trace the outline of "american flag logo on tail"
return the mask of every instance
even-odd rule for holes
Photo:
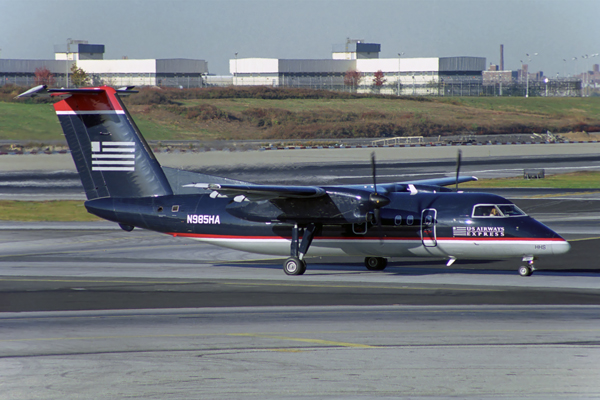
[[[92,159],[92,171],[135,171],[135,142],[105,142],[91,141]]]

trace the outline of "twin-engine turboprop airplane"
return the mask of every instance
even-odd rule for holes
[[[127,232],[137,227],[250,252],[289,256],[282,265],[287,275],[302,275],[306,269],[305,255],[343,255],[364,256],[368,270],[383,270],[387,263],[386,257],[425,257],[446,258],[448,266],[458,259],[494,259],[521,258],[525,264],[518,270],[521,275],[532,275],[535,257],[566,253],[571,246],[555,232],[527,215],[508,200],[496,195],[481,193],[464,193],[444,187],[476,179],[472,177],[459,177],[460,156],[455,177],[376,185],[374,156],[372,160],[373,184],[364,185],[326,186],[297,186],[261,185],[163,167],[158,162],[119,97],[133,92],[129,88],[116,90],[107,86],[77,89],[49,89],[45,86],[39,86],[20,95],[21,98],[40,96],[59,96],[64,98],[54,105],[87,197],[85,206],[90,213],[117,223]]]

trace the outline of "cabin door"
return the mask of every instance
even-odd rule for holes
[[[433,247],[437,246],[436,232],[437,216],[437,209],[423,209],[421,217],[421,236],[422,242],[425,247]]]

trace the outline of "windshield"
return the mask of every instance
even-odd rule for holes
[[[504,217],[523,216],[527,215],[514,204],[505,204],[501,205],[489,204],[474,205],[472,216],[475,217]]]

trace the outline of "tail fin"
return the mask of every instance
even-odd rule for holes
[[[48,93],[53,96],[71,95],[53,105],[55,109],[87,196],[88,200],[105,197],[119,197],[126,198],[169,195],[174,194],[160,165],[118,95],[128,90],[116,90],[106,86],[87,89],[47,89],[42,87],[25,92],[22,96],[27,97],[38,94]]]

